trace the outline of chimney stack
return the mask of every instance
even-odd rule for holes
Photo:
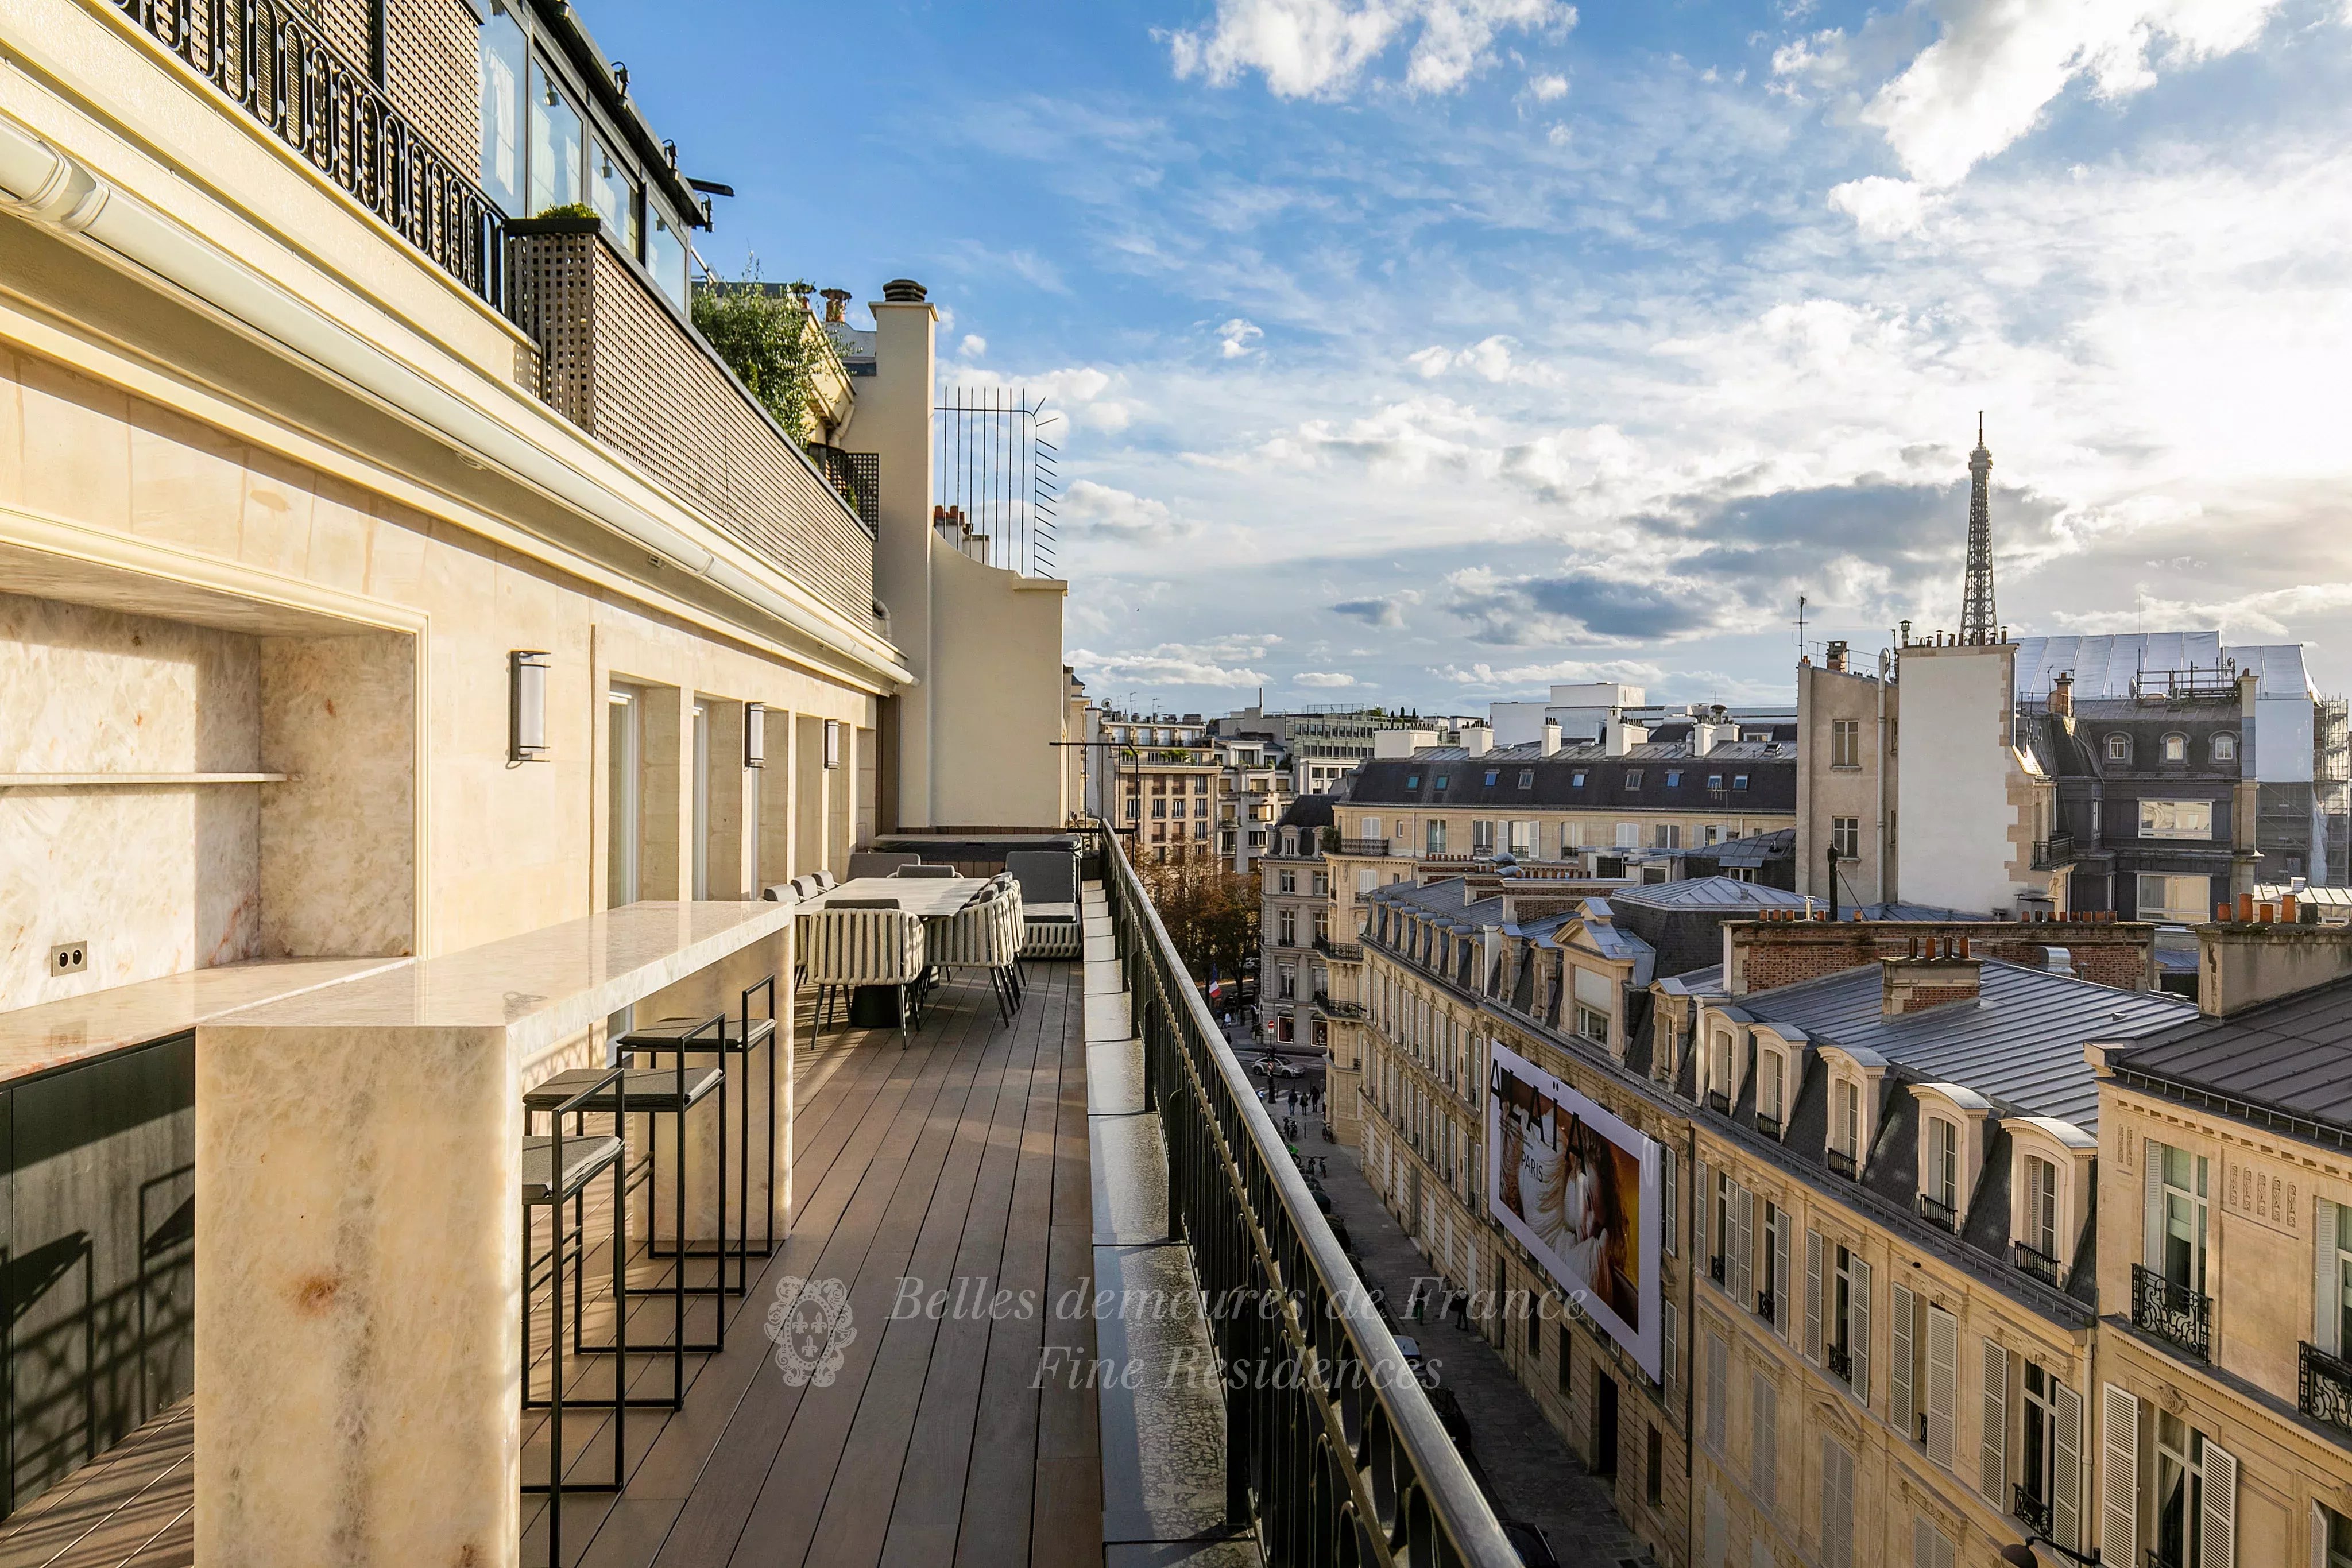
[[[1828,643],[1826,655],[1826,668],[1832,672],[1843,674],[1849,672],[1849,643],[1843,640],[1837,640]]]
[[[1561,747],[1561,727],[1558,720],[1547,718],[1543,724],[1540,749],[1540,755],[1547,758],[1556,756]]]
[[[2073,674],[2068,672],[2057,674],[2053,680],[2048,701],[2048,712],[2053,716],[2066,717],[2073,716],[2072,696]]]
[[[825,303],[823,319],[826,324],[846,324],[846,303],[852,298],[851,291],[835,287],[819,291]]]

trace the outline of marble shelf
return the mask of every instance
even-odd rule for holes
[[[71,772],[66,773],[0,773],[0,789],[21,788],[79,788],[234,785],[286,782],[295,776],[274,772]]]
[[[107,988],[0,1013],[0,1082],[13,1082],[69,1066],[104,1054],[176,1036],[236,1009],[407,965],[402,956],[269,960],[218,966],[152,980]]]

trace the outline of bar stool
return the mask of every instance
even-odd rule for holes
[[[658,1117],[673,1118],[682,1168],[687,1112],[717,1091],[723,1099],[724,1071],[718,1065],[689,1068],[684,1054],[678,1054],[672,1068],[583,1068],[554,1074],[525,1096],[526,1113],[560,1103],[593,1113],[613,1113],[619,1127],[624,1114],[647,1114],[647,1152],[632,1165],[624,1153],[615,1201],[623,1205],[641,1188],[646,1191],[648,1228],[657,1202]],[[576,1312],[572,1336],[577,1354],[616,1356],[616,1394],[626,1385],[626,1356],[667,1351],[672,1360],[672,1387],[667,1396],[627,1396],[625,1405],[674,1409],[683,1407],[685,1354],[715,1353],[719,1346],[688,1342],[686,1297],[711,1292],[687,1285],[682,1263],[668,1287],[628,1285],[625,1269],[616,1271],[616,1322],[611,1343],[595,1346],[583,1343]],[[667,1343],[630,1343],[627,1334],[627,1301],[631,1296],[671,1296],[674,1325]],[[674,1224],[681,1236],[686,1226],[683,1169],[674,1194]],[[625,1231],[616,1228],[616,1248],[625,1255]],[[714,1030],[721,1020],[715,1016],[697,1027]],[[725,1194],[722,1170],[719,1184],[721,1204]]]
[[[748,1293],[749,1260],[772,1256],[775,1249],[773,1181],[779,1137],[776,977],[771,975],[740,992],[738,1014],[732,1019],[721,1015],[698,1024],[687,1018],[664,1019],[622,1036],[621,1049],[658,1057],[668,1054],[741,1059],[744,1071],[738,1118],[737,1228],[731,1246],[726,1231],[725,1182],[727,1090],[720,1084],[719,1179],[721,1189],[719,1233],[714,1247],[688,1247],[674,1254],[649,1248],[651,1255],[718,1259],[718,1285],[725,1287],[728,1260],[735,1261],[735,1278],[730,1292],[739,1296]],[[767,1108],[764,1148],[769,1192],[761,1245],[755,1250],[750,1239],[750,1153],[751,1148],[750,1055],[763,1049],[766,1054]],[[753,1016],[753,1002],[764,993],[764,1016]]]
[[[627,1092],[618,1071],[592,1071],[575,1093],[526,1099],[520,1188],[524,1222],[522,1239],[522,1408],[548,1410],[549,1472],[546,1483],[523,1483],[524,1492],[547,1494],[550,1568],[562,1562],[561,1541],[562,1500],[565,1491],[619,1492],[625,1480],[625,1406],[623,1379],[617,1368],[612,1399],[583,1402],[613,1410],[613,1475],[610,1482],[565,1482],[563,1423],[567,1407],[578,1403],[565,1393],[564,1275],[571,1273],[573,1301],[572,1337],[577,1343],[588,1250],[584,1207],[585,1193],[598,1176],[610,1173],[614,1180],[612,1247],[615,1311],[625,1306],[623,1173],[627,1160],[623,1136],[588,1134],[584,1116],[609,1109],[617,1117],[627,1113]],[[532,1308],[543,1264],[550,1289],[551,1324],[549,1397],[539,1401],[530,1397]],[[535,1213],[547,1209],[552,1228],[546,1254],[534,1254]],[[549,1113],[551,1134],[534,1136],[528,1132],[534,1110]],[[564,1133],[563,1117],[574,1117],[573,1132]]]

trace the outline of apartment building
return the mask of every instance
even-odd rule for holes
[[[1335,790],[1352,773],[1356,766],[1373,754],[1374,735],[1401,722],[1381,709],[1344,706],[1314,706],[1288,712],[1265,713],[1261,703],[1228,715],[1214,723],[1219,736],[1260,738],[1273,743],[1290,775],[1289,792],[1297,796]]]
[[[1101,726],[1108,759],[1106,765],[1114,828],[1126,837],[1137,862],[1165,863],[1213,859],[1219,853],[1218,826],[1226,772],[1201,716],[1136,715],[1113,709],[1104,713]]]
[[[1795,841],[1796,888],[1842,910],[1891,900],[1899,879],[1895,810],[1898,802],[1897,734],[1900,692],[1891,655],[1883,656],[1874,671],[1853,670],[1847,643],[1831,642],[1822,665],[1804,659],[1798,666],[1799,799],[1801,806]]]
[[[1332,931],[1325,835],[1332,819],[1332,801],[1328,796],[1310,795],[1294,801],[1273,830],[1272,842],[1259,863],[1261,910],[1258,994],[1262,1039],[1277,1048],[1296,1046],[1328,1051],[1334,1009],[1330,974],[1335,965],[1360,963],[1360,948],[1352,941],[1336,941]]]
[[[1213,743],[1221,771],[1215,799],[1217,810],[1217,854],[1237,873],[1248,873],[1269,850],[1276,824],[1283,820],[1295,798],[1291,774],[1276,744],[1261,738],[1217,738]]]
[[[2091,1497],[2105,1559],[2204,1568],[2273,1563],[2333,1566],[2352,1557],[2352,1123],[2345,1114],[2343,1033],[2352,1012],[2352,934],[2343,928],[2232,923],[2201,927],[2200,1016],[2151,1037],[2094,1046],[2101,1120],[2095,1178],[2105,1226],[2096,1261],[2100,1317],[2094,1372],[2097,1485]]]

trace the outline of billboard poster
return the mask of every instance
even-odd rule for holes
[[[1656,1220],[1662,1199],[1661,1147],[1620,1118],[1496,1041],[1490,1041],[1487,1107],[1488,1203],[1491,1215],[1536,1258],[1551,1279],[1655,1380],[1661,1366],[1660,1227]]]

